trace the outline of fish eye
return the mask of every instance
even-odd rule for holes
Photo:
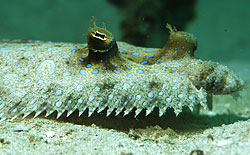
[[[104,40],[105,36],[105,34],[99,33],[97,30],[94,35],[94,36],[103,40]]]

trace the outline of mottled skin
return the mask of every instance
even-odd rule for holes
[[[239,90],[243,87],[244,82],[226,67],[214,62],[207,61],[203,61],[194,57],[194,52],[196,48],[196,38],[191,34],[174,30],[170,26],[166,26],[170,29],[170,36],[168,41],[162,49],[136,47],[123,42],[115,42],[114,38],[111,33],[107,31],[105,27],[101,28],[97,27],[94,21],[94,27],[89,29],[87,35],[89,44],[51,43],[30,41],[4,40],[0,42],[0,119],[12,118],[13,119],[22,114],[26,117],[32,112],[36,112],[35,116],[39,115],[41,112],[46,111],[47,116],[56,110],[58,113],[57,117],[60,117],[63,112],[67,111],[67,116],[78,108],[80,116],[87,108],[90,116],[95,111],[100,112],[107,108],[107,115],[114,111],[118,114],[124,110],[124,115],[128,114],[133,108],[136,108],[136,115],[140,113],[142,109],[146,109],[147,115],[156,107],[159,108],[159,116],[163,115],[167,108],[173,108],[177,115],[182,111],[183,107],[187,107],[192,110],[197,105],[207,106],[207,97],[216,94],[229,94]]]

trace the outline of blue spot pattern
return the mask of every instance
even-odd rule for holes
[[[140,74],[143,74],[145,72],[141,69],[139,69],[136,71]]]
[[[173,71],[176,71],[178,69],[174,67],[170,69]]]
[[[92,73],[96,74],[100,71],[98,69],[94,69]]]
[[[144,56],[147,58],[151,58],[155,56],[153,55]]]
[[[149,61],[145,60],[140,63],[144,64],[147,64],[148,62]]]
[[[119,70],[114,69],[113,72],[118,74],[122,71]]]
[[[131,68],[132,70],[132,67],[127,65],[125,65],[126,68],[130,70]]]
[[[139,53],[135,52],[133,53],[132,54],[132,55],[138,57],[139,55]]]
[[[79,57],[78,59],[82,62],[84,61],[84,59]]]
[[[91,64],[87,64],[86,67],[89,68],[93,65]]]

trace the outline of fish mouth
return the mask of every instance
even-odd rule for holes
[[[235,92],[239,91],[243,89],[245,84],[245,81],[235,74],[229,70],[228,69],[228,68],[224,66],[222,69],[223,70],[218,70],[212,73],[212,77],[214,78],[210,78],[210,80],[213,79],[213,80],[209,82],[209,87],[206,89],[209,94],[220,95],[227,94],[231,94]],[[217,75],[222,75],[220,79],[216,78],[219,76]]]
[[[226,79],[222,92],[224,93],[222,94],[229,94],[239,91],[243,89],[245,85],[245,81],[239,77],[234,74],[231,75],[230,73],[229,75]]]

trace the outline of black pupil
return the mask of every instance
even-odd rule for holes
[[[100,38],[104,39],[105,35],[101,34],[97,32],[95,34],[96,37],[102,37]]]

